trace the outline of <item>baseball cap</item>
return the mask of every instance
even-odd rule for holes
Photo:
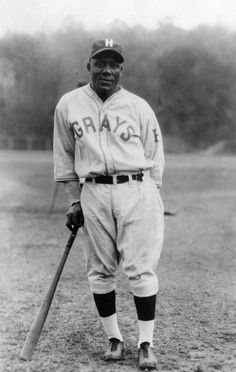
[[[123,56],[122,55],[122,47],[118,44],[113,41],[113,39],[106,39],[102,40],[98,40],[94,42],[91,49],[90,58],[92,58],[103,52],[108,51],[112,51],[117,56],[117,60],[120,62],[123,62],[124,60]]]

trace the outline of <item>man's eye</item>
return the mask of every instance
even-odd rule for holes
[[[96,67],[100,68],[104,65],[100,62],[97,62],[93,65]]]

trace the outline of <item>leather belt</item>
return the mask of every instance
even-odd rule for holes
[[[129,181],[130,179],[129,175],[115,175],[111,176],[99,175],[99,176],[92,178],[86,178],[85,180],[86,182],[90,182],[102,184],[119,184],[124,183]],[[139,172],[139,173],[131,175],[132,180],[136,180],[140,182],[142,182],[142,179],[144,174],[141,172]]]

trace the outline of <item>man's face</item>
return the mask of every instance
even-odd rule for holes
[[[102,53],[97,56],[91,59],[88,64],[88,70],[91,76],[91,80],[93,88],[100,97],[106,98],[112,95],[117,89],[117,85],[119,81],[121,75],[122,67],[122,63],[118,62],[115,57],[111,54],[102,54]]]

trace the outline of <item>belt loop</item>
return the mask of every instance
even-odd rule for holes
[[[130,186],[131,185],[133,181],[132,176],[131,174],[128,174],[129,182]]]
[[[96,182],[95,183],[95,178],[93,176],[92,181],[92,183],[95,184]]]
[[[115,174],[113,175],[112,176],[113,180],[113,184],[115,184],[116,186],[117,182],[117,175]]]

